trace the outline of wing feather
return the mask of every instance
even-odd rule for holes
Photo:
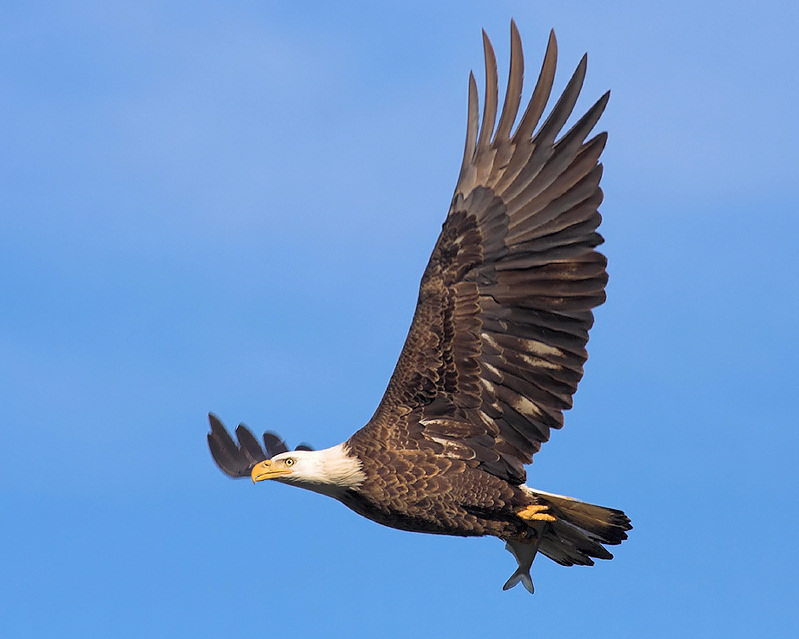
[[[486,76],[485,89],[485,105],[477,147],[480,152],[487,151],[492,132],[496,121],[498,102],[498,81],[496,57],[491,43],[485,31],[481,32],[483,37]]]

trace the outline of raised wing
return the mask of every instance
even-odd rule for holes
[[[264,432],[263,437],[264,447],[261,446],[251,431],[241,423],[235,430],[238,443],[233,438],[218,418],[213,413],[208,414],[211,431],[207,436],[209,448],[215,461],[221,470],[232,478],[250,477],[251,470],[258,463],[274,456],[288,451],[286,444],[279,436],[271,432]],[[301,444],[295,450],[312,450],[307,444]]]
[[[468,120],[464,159],[450,210],[422,279],[416,311],[404,348],[384,396],[372,420],[351,439],[353,443],[371,438],[410,448],[430,447],[440,454],[478,461],[482,468],[514,482],[525,480],[524,466],[548,439],[551,429],[563,426],[563,410],[570,408],[587,356],[585,348],[593,319],[592,308],[605,301],[606,258],[593,249],[603,241],[596,231],[601,219],[597,209],[602,200],[600,155],[607,139],[604,132],[586,141],[609,99],[607,92],[564,134],[558,138],[575,105],[586,72],[585,56],[543,124],[535,131],[549,98],[556,66],[556,40],[552,32],[539,77],[529,103],[513,133],[521,99],[523,71],[522,45],[515,25],[511,24],[511,69],[503,108],[497,124],[498,94],[496,60],[489,38],[483,33],[486,68],[485,107],[480,125],[475,77],[470,74]]]

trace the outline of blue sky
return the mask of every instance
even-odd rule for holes
[[[468,2],[262,2],[41,2],[0,8],[0,407],[0,548],[0,633],[4,637],[211,637],[275,633],[294,636],[508,636],[796,636],[797,420],[799,261],[796,257],[799,150],[796,3]],[[380,527],[319,496],[282,486],[230,481],[215,468],[205,447],[206,413],[323,447],[339,443],[369,419],[393,368],[413,311],[418,281],[449,204],[464,143],[467,72],[482,76],[481,27],[489,31],[505,74],[510,17],[519,25],[532,78],[552,27],[560,48],[560,88],[585,50],[590,54],[582,109],[610,87],[613,96],[599,127],[608,131],[602,212],[610,274],[609,301],[598,310],[584,378],[565,423],[527,470],[532,486],[625,509],[636,527],[610,563],[568,570],[541,558],[533,566],[537,595],[499,589],[515,567],[501,542],[415,535]]]

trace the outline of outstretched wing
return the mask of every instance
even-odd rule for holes
[[[208,416],[211,429],[207,436],[209,448],[216,463],[223,472],[233,478],[249,477],[253,467],[258,463],[274,456],[288,451],[286,444],[277,434],[268,431],[263,434],[264,447],[261,446],[251,431],[244,424],[239,424],[235,431],[238,443],[233,438],[218,418],[210,412]],[[307,444],[301,444],[295,450],[312,450]]]
[[[513,133],[521,98],[524,59],[517,27],[512,22],[509,82],[502,111],[496,124],[498,100],[496,60],[489,38],[483,33],[486,68],[485,106],[480,125],[477,91],[473,74],[469,79],[468,126],[463,164],[449,213],[422,278],[416,312],[404,347],[383,399],[371,420],[350,442],[381,441],[400,448],[428,447],[443,455],[475,460],[486,470],[514,482],[525,481],[524,466],[548,439],[551,429],[563,426],[563,411],[570,407],[587,358],[586,345],[593,320],[592,308],[605,301],[606,258],[594,249],[604,240],[598,235],[601,167],[598,160],[607,138],[604,132],[586,141],[609,99],[607,92],[564,134],[558,138],[575,105],[587,69],[584,56],[560,98],[536,132],[550,94],[556,66],[556,40],[551,33],[540,76],[528,105]]]

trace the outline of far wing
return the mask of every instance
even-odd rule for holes
[[[216,463],[223,472],[232,478],[249,477],[253,467],[258,463],[274,456],[288,451],[286,444],[277,434],[268,431],[263,434],[264,447],[261,446],[251,431],[241,423],[235,431],[238,444],[233,438],[218,418],[213,413],[208,414],[211,431],[207,436],[209,448]],[[301,444],[295,450],[312,450],[307,444]]]

